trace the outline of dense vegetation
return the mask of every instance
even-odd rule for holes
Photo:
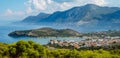
[[[75,37],[79,35],[79,32],[69,29],[61,29],[57,30],[59,29],[54,29],[46,27],[44,28],[39,29],[27,30],[19,31],[15,31],[9,34],[9,36],[16,37],[28,36],[29,37],[74,37],[75,35]]]
[[[73,49],[74,50],[66,49],[49,49],[43,46],[32,41],[19,41],[16,43],[12,44],[8,44],[0,43],[0,58],[120,58],[120,51],[119,49],[113,50],[105,50],[101,49],[97,50],[78,50],[80,51]]]
[[[81,37],[85,36],[92,37],[96,36],[97,37],[104,38],[108,36],[113,37],[119,37],[120,35],[120,30],[110,30],[106,31],[96,32],[84,33],[80,33],[71,29],[55,29],[47,27],[42,28],[38,29],[27,30],[15,31],[8,34],[9,36],[14,37]]]

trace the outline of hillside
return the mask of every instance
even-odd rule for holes
[[[116,23],[113,22],[117,20],[119,22],[120,22],[119,20],[120,12],[119,14],[120,8],[116,7],[104,7],[92,4],[88,4],[83,6],[77,7],[75,7],[65,11],[59,11],[52,13],[54,14],[49,14],[39,15],[31,17],[31,16],[26,18],[21,22],[25,23],[23,22],[28,23],[33,23],[38,24],[42,23],[40,24],[45,23],[57,23],[62,24],[60,23],[64,24],[62,23],[66,24],[64,23],[68,24],[70,23],[79,25],[83,25],[87,24],[90,25],[88,24],[95,25],[93,24],[98,25],[103,24],[103,26],[105,25],[109,26],[107,25],[112,25],[116,24]],[[105,22],[109,22],[110,23],[105,23]],[[117,25],[118,24],[119,24],[118,22]],[[111,16],[112,15],[114,16]]]
[[[29,23],[36,23],[37,21],[41,21],[40,20],[45,18],[49,16],[49,14],[41,13],[36,16],[30,16],[25,18],[22,22],[23,22],[26,23],[24,22]]]
[[[58,30],[59,29],[46,28],[48,27],[44,28],[30,30],[16,31],[10,33],[9,36],[14,37],[26,37],[24,36],[31,37],[75,37],[79,35],[79,32],[69,29],[60,29]]]

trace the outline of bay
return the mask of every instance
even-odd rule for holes
[[[29,30],[29,29],[37,29],[37,28],[43,28],[43,27],[51,27],[51,28],[65,28],[65,27],[59,27],[58,25],[57,27],[54,26],[41,26],[39,25],[39,26],[38,25],[23,25],[21,24],[22,25],[6,24],[6,25],[0,25],[0,42],[3,42],[3,43],[14,43],[20,40],[26,40],[27,42],[28,40],[32,40],[33,41],[41,44],[47,44],[50,40],[75,40],[75,41],[82,40],[82,38],[79,38],[79,37],[74,37],[74,38],[72,37],[72,38],[67,38],[67,37],[64,37],[64,38],[63,37],[58,37],[58,38],[56,38],[54,37],[52,38],[51,36],[50,38],[31,38],[31,37],[21,37],[21,38],[13,38],[13,37],[10,37],[8,35],[9,33],[17,30]],[[66,28],[67,28],[67,27]]]

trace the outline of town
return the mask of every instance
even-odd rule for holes
[[[55,47],[68,48],[73,48],[78,49],[86,47],[95,47],[108,46],[112,44],[119,43],[120,41],[120,39],[86,39],[84,40],[77,41],[73,40],[63,40],[65,41],[57,40],[50,40],[48,44],[46,44],[50,47]]]

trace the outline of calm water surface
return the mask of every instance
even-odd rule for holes
[[[82,38],[31,38],[27,37],[19,38],[13,38],[8,36],[9,33],[17,30],[24,30],[35,29],[45,27],[49,27],[57,29],[64,29],[68,28],[81,32],[94,32],[101,31],[110,30],[114,30],[115,28],[115,30],[119,29],[120,31],[120,27],[119,26],[112,28],[114,27],[104,26],[102,28],[101,24],[99,27],[98,25],[92,26],[93,25],[89,26],[90,25],[86,26],[87,25],[83,26],[85,25],[81,26],[70,25],[72,26],[64,25],[60,26],[62,25],[52,25],[47,23],[47,26],[45,22],[45,25],[39,26],[41,25],[37,26],[39,25],[27,25],[23,24],[25,25],[21,24],[9,24],[14,21],[9,22],[11,21],[0,21],[0,42],[8,43],[12,43],[16,42],[20,40],[32,40],[36,42],[41,44],[45,44],[49,42],[48,41],[52,39],[63,40],[74,40],[79,41],[77,40],[82,40]]]
[[[47,42],[52,39],[56,40],[54,39],[61,40],[77,40],[75,41],[79,40],[83,40],[80,38],[31,38],[27,37],[17,38],[13,38],[8,36],[9,33],[16,30],[24,30],[35,29],[45,27],[50,27],[52,26],[44,26],[30,25],[13,25],[10,24],[6,25],[0,25],[0,42],[7,43],[12,43],[16,42],[20,40],[27,40],[25,41],[30,40],[32,40],[36,42],[42,44],[44,44],[49,43]],[[56,26],[58,27],[52,27],[53,28],[62,28],[60,27]]]

